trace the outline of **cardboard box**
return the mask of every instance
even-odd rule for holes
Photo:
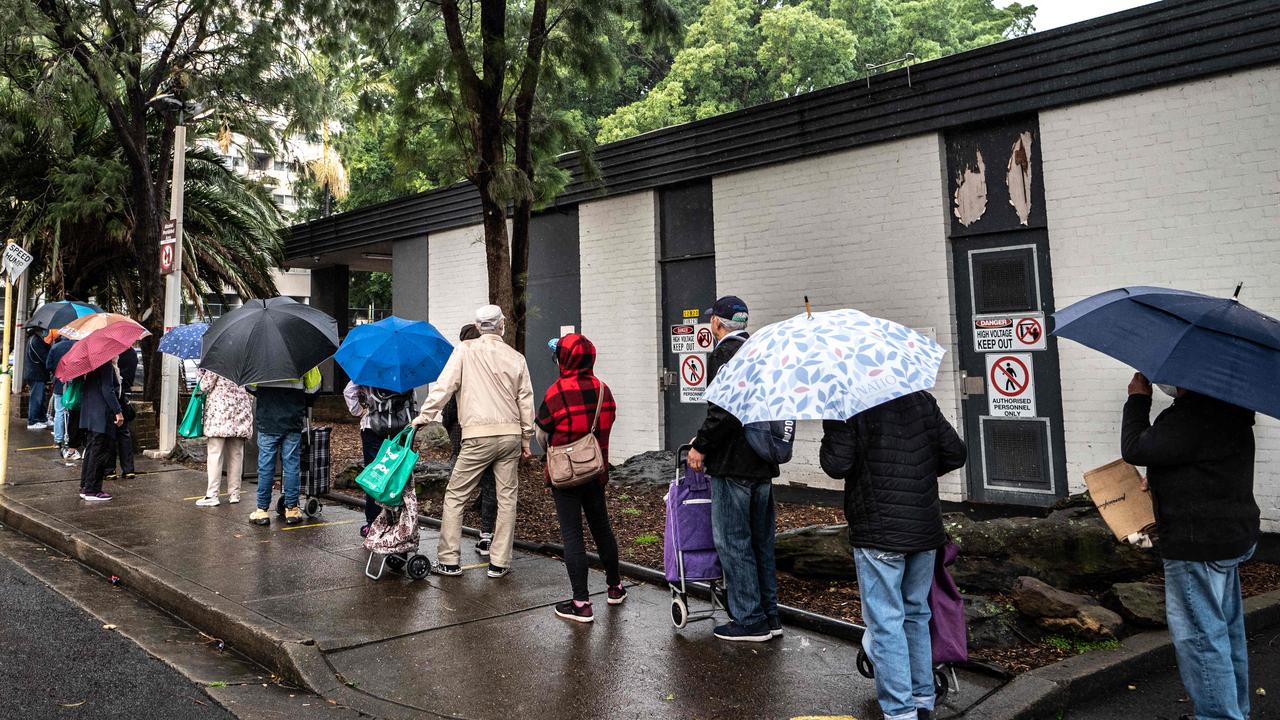
[[[1104,466],[1085,472],[1084,477],[1090,496],[1107,524],[1118,540],[1123,541],[1135,533],[1151,530],[1155,523],[1151,494],[1141,488],[1143,479],[1137,468],[1121,460],[1117,460]]]

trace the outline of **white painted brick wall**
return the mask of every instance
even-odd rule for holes
[[[943,180],[938,136],[931,134],[716,178],[713,182],[717,282],[719,294],[739,294],[751,309],[751,326],[758,327],[803,312],[803,296],[808,295],[817,310],[851,307],[916,328],[934,328],[936,338],[949,352],[934,392],[945,413],[961,431],[954,340],[954,320],[945,219],[942,208]],[[841,487],[821,472],[817,459],[821,430],[819,423],[807,423],[798,434],[797,456],[785,467],[781,482],[793,481],[828,487]],[[961,500],[963,475],[955,472],[941,480],[944,499]]]
[[[579,205],[582,332],[596,344],[598,352],[596,372],[611,387],[619,406],[618,419],[610,438],[610,459],[616,463],[640,452],[658,449],[663,446],[662,393],[657,388],[661,359],[655,193],[641,192]]]
[[[488,303],[488,287],[483,229],[481,224],[469,227],[434,233],[429,236],[428,277],[420,280],[431,282],[428,297],[430,322],[451,342],[456,342],[459,330],[464,323],[473,322],[475,309]]]
[[[1040,115],[1049,230],[1057,307],[1110,288],[1138,284],[1161,285],[1220,295],[1230,294],[1238,281],[1244,281],[1243,301],[1262,312],[1280,316],[1280,69],[1275,66],[1046,112]],[[1082,471],[1118,458],[1120,412],[1131,369],[1077,344],[1060,342],[1068,464],[1073,491],[1083,488]],[[1280,421],[1258,417],[1255,492],[1264,517],[1264,531],[1280,532]]]

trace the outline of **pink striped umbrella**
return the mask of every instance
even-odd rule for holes
[[[140,325],[132,322],[118,322],[95,330],[83,339],[76,341],[74,345],[63,357],[57,366],[55,374],[58,380],[66,382],[89,373],[106,364],[126,350],[143,337],[151,334]]]

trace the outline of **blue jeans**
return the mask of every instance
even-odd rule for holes
[[[300,493],[300,475],[301,433],[296,431],[280,434],[257,433],[257,441],[259,450],[258,461],[257,507],[264,510],[270,509],[277,457],[281,459],[283,493],[286,507],[294,507],[298,505]]]
[[[774,551],[775,525],[775,509],[771,481],[753,482],[731,478],[718,478],[712,477],[712,517],[714,542],[721,562],[731,616],[741,625],[752,629],[778,616],[777,599],[777,584]]]
[[[862,646],[874,666],[877,696],[886,720],[915,720],[918,709],[933,710],[935,701],[931,640],[929,626],[931,615],[928,599],[934,573],[935,551],[904,553],[854,547],[853,554],[857,570],[863,617],[867,629],[862,640]]]
[[[46,398],[45,393],[46,383],[42,381],[30,382],[30,389],[28,415],[28,424],[32,425],[45,422],[47,418]]]
[[[53,400],[54,410],[54,440],[55,444],[62,445],[66,439],[66,418],[67,412],[63,406],[60,394],[54,394]]]
[[[1250,714],[1247,649],[1239,566],[1254,554],[1252,548],[1241,557],[1219,561],[1164,560],[1166,583],[1165,599],[1168,626],[1174,642],[1180,676],[1193,703],[1196,720],[1245,720]]]

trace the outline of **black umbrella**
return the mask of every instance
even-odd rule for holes
[[[286,297],[278,297],[267,300],[252,300],[223,316],[211,325],[203,338],[200,366],[241,385],[300,378],[309,370],[334,354],[339,344],[336,320],[324,312]]]
[[[82,316],[95,313],[100,313],[104,310],[95,304],[75,301],[63,300],[42,304],[25,323],[26,328],[36,328],[46,331],[53,329],[59,329]]]

